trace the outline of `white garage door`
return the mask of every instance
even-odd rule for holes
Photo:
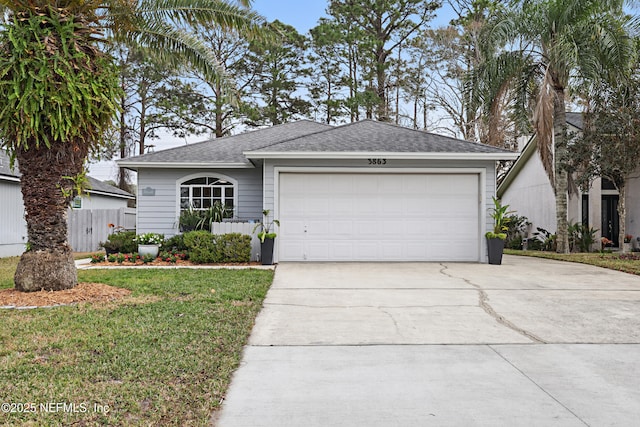
[[[281,224],[278,234],[279,261],[479,261],[479,174],[415,174],[331,173],[280,173],[279,178],[279,217]]]

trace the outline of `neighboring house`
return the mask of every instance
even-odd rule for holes
[[[488,146],[369,120],[336,127],[304,120],[237,135],[143,155],[118,161],[119,165],[138,171],[137,232],[156,232],[172,235],[179,233],[178,221],[181,210],[206,208],[219,200],[233,210],[233,220],[251,222],[260,221],[264,208],[280,221],[274,257],[274,261],[460,261],[487,262],[484,233],[493,227],[488,211],[496,189],[496,160],[515,160],[518,154]]]
[[[554,191],[545,172],[537,150],[537,140],[533,136],[524,147],[519,157],[498,187],[498,197],[519,215],[526,216],[531,223],[533,232],[539,227],[554,233],[557,227]],[[583,224],[598,229],[597,238],[606,237],[614,242],[614,246],[618,246],[619,218],[617,210],[619,195],[612,183],[605,179],[596,178],[587,192],[570,193],[568,205],[568,221]],[[640,174],[636,173],[628,177],[626,206],[627,210],[626,225],[626,233],[636,237],[640,236]],[[568,131],[580,133],[583,129],[582,113],[567,113]]]
[[[26,223],[24,219],[25,213],[20,186],[20,174],[17,167],[11,170],[9,159],[5,152],[0,152],[0,257],[20,255],[24,251],[27,240],[27,232]],[[82,197],[77,197],[71,204],[74,211],[87,210],[86,214],[77,215],[84,218],[98,212],[117,211],[126,210],[128,201],[136,199],[134,195],[90,177],[88,177],[90,187]],[[73,211],[70,213],[69,234],[69,239],[75,250],[86,250],[75,248],[80,246],[79,241],[85,239],[85,234],[92,234],[92,226],[75,221]],[[128,227],[135,228],[134,219]],[[91,250],[97,249],[97,244],[91,246]],[[105,219],[104,229],[107,230]],[[101,235],[102,240],[107,237]]]
[[[20,187],[20,180],[19,175],[10,168],[9,158],[0,150],[0,257],[14,256],[21,254],[24,250],[27,239],[26,223],[24,219],[24,209]]]
[[[88,176],[88,181],[89,187],[85,192],[82,197],[78,196],[73,200],[71,205],[72,209],[112,209],[127,208],[130,200],[135,200],[135,196],[128,192],[114,186]]]

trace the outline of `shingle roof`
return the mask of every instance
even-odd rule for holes
[[[567,112],[566,115],[566,122],[580,130],[583,130],[583,114],[578,112]]]
[[[488,154],[511,153],[505,150],[482,144],[457,139],[437,134],[407,128],[387,123],[370,120],[364,120],[282,142],[252,151],[257,155],[262,152],[366,152],[423,153],[484,153]]]
[[[96,192],[109,194],[118,197],[133,199],[136,197],[132,194],[119,188],[96,179],[92,177],[88,176],[89,184],[91,188],[86,191],[89,193]]]
[[[293,138],[333,128],[331,126],[307,120],[302,120],[295,122],[279,125],[232,136],[215,139],[147,154],[118,161],[120,165],[152,163],[199,163],[244,164],[249,165],[251,164],[242,152],[254,150]]]

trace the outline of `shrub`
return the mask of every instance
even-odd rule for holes
[[[531,224],[526,216],[519,216],[514,214],[508,217],[507,228],[506,235],[507,233],[507,238],[505,243],[505,247],[512,249],[522,249],[523,240],[527,235],[528,228]]]
[[[529,239],[528,248],[529,250],[552,251],[556,251],[556,235],[551,233],[543,228],[537,227],[537,231],[533,234],[534,238]]]
[[[597,230],[591,227],[583,225],[582,223],[570,223],[568,227],[570,249],[571,251],[590,252],[592,245],[596,243],[596,239],[595,237]]]
[[[163,261],[172,263],[176,263],[178,259],[176,255],[174,253],[166,251],[164,251],[159,254],[159,258]]]
[[[251,251],[251,236],[233,233],[222,235],[214,235],[207,231],[193,231],[184,234],[184,243],[189,252],[189,258],[192,262],[197,263],[242,262],[249,262]]]
[[[105,255],[101,253],[91,254],[91,263],[99,263],[104,261],[105,259]]]
[[[149,254],[145,254],[142,258],[142,262],[145,264],[153,262],[155,259],[155,257]]]
[[[201,230],[199,231],[192,231],[184,234],[184,242],[188,249],[189,253],[189,258],[192,262],[197,264],[204,263],[214,263],[219,262],[222,257],[221,252],[216,244],[215,236],[208,231]]]
[[[184,234],[179,234],[174,236],[173,236],[165,241],[162,246],[162,251],[186,251],[187,247],[184,241]]]
[[[249,262],[251,254],[251,236],[238,233],[231,233],[218,236],[218,240],[223,247],[223,262]]]
[[[108,251],[112,253],[134,253],[137,249],[137,244],[134,240],[137,234],[133,231],[127,231],[125,232],[121,232],[110,234],[106,242],[101,242],[100,246],[104,248]]]

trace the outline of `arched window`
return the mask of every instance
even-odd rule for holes
[[[234,216],[235,201],[235,189],[233,183],[221,178],[207,176],[191,179],[180,184],[180,211],[189,209],[200,210],[205,210],[211,208],[218,202],[227,208],[224,217],[231,218]]]

